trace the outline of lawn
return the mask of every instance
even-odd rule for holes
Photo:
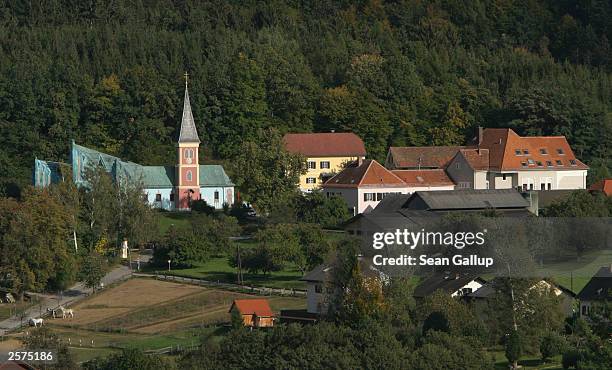
[[[188,225],[189,219],[192,215],[188,212],[162,212],[158,212],[159,234],[161,235],[165,234],[168,229],[172,226],[180,227]]]
[[[213,281],[232,283],[237,283],[236,269],[229,265],[227,258],[223,257],[217,257],[203,263],[196,263],[194,267],[190,268],[161,271],[160,272],[184,277],[197,278]],[[298,280],[302,277],[302,273],[296,268],[289,267],[280,271],[272,272],[266,275],[262,274],[252,274],[245,271],[243,273],[245,285],[256,286],[263,286],[272,288],[295,289],[306,289],[305,282]]]
[[[526,355],[519,361],[519,365],[521,365],[523,369],[536,369],[540,370],[544,369],[551,370],[562,370],[561,361],[561,356],[557,356],[545,363],[541,359],[540,357],[534,356]],[[502,370],[506,370],[509,368],[509,364],[505,356],[505,351],[492,351],[488,353],[492,354],[495,360],[495,369]]]
[[[548,264],[543,268],[543,272],[547,275],[553,277],[556,282],[578,294],[581,290],[595,273],[603,266],[609,266],[612,262],[612,250],[600,250],[590,252],[583,255],[579,261],[573,260]]]

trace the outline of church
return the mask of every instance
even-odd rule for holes
[[[139,181],[143,186],[146,198],[152,207],[167,210],[188,211],[193,200],[204,200],[210,206],[220,210],[225,204],[230,205],[234,202],[234,185],[221,165],[199,165],[199,150],[200,142],[193,116],[186,80],[183,110],[180,132],[176,145],[177,161],[174,166],[145,166],[118,158],[77,144],[73,141],[71,146],[70,163],[62,163],[35,159],[33,179],[35,187],[44,187],[64,180],[66,171],[71,172],[73,181],[79,186],[85,185],[84,174],[87,167],[93,165],[99,165],[109,173],[115,182],[124,181]]]

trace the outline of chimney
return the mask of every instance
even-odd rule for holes
[[[480,146],[483,140],[483,128],[482,126],[478,126],[478,139],[477,145],[478,143],[478,147],[480,150]]]
[[[358,166],[361,166],[363,162],[364,157],[360,156],[358,156],[357,163]]]

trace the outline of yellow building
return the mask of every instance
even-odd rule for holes
[[[347,163],[365,159],[366,152],[364,143],[358,136],[352,133],[335,133],[318,133],[286,134],[283,139],[286,150],[293,153],[298,153],[305,157],[308,170],[306,174],[301,176],[299,186],[300,190],[307,192],[320,188],[321,185],[335,174],[341,171]]]

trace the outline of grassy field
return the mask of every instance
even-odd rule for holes
[[[197,345],[203,336],[214,339],[222,337],[227,329],[223,324],[230,321],[228,310],[234,298],[255,298],[251,295],[184,284],[180,284],[150,279],[132,279],[117,286],[104,291],[73,306],[75,317],[71,319],[50,319],[46,323],[64,341],[68,343],[71,350],[81,362],[98,356],[104,356],[123,348],[135,348],[143,350],[154,350],[174,346],[188,346]],[[281,297],[268,297],[273,310],[305,308],[304,298]]]
[[[543,270],[544,273],[554,278],[556,282],[577,293],[581,290],[595,273],[603,266],[609,266],[612,262],[612,250],[604,250],[587,253],[581,257],[579,261],[574,260],[565,262],[548,264]]]
[[[15,314],[15,311],[22,312],[30,307],[35,306],[38,302],[38,298],[34,297],[29,301],[24,301],[18,302],[14,304],[0,303],[0,321],[4,320]]]
[[[541,370],[545,369],[550,370],[562,370],[561,360],[561,356],[557,356],[545,363],[539,357],[533,356],[524,356],[519,362],[523,369],[534,369]],[[505,356],[505,351],[493,351],[490,352],[493,356],[495,360],[495,370],[506,370],[509,368],[509,364]]]
[[[159,228],[158,230],[160,235],[162,235],[172,226],[180,227],[188,225],[190,214],[189,212],[159,212],[158,215]]]
[[[211,281],[215,281],[233,283],[237,283],[236,269],[229,265],[226,257],[221,258],[213,258],[204,263],[199,263],[191,268],[168,271],[159,271],[161,272],[184,277],[199,278]],[[293,289],[306,289],[306,284],[298,279],[302,278],[302,273],[296,268],[289,267],[277,272],[272,272],[267,275],[243,272],[244,280],[244,285],[258,286],[262,286],[274,288]]]

